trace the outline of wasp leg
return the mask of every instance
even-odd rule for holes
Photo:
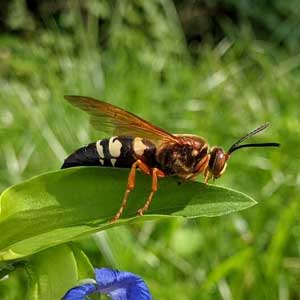
[[[139,160],[138,160],[132,164],[128,178],[128,181],[126,190],[122,201],[121,206],[119,210],[116,214],[111,220],[110,222],[113,223],[119,219],[123,212],[127,204],[129,193],[133,190],[135,186],[136,169],[138,166],[141,170],[142,171],[147,174],[150,175],[150,168],[141,161]]]
[[[208,170],[206,171],[205,172],[204,177],[205,175],[204,183],[207,184],[208,182],[212,177],[212,176]]]
[[[160,177],[165,177],[165,174],[160,170],[156,168],[153,168],[151,173],[152,177],[152,186],[150,195],[149,195],[145,204],[142,208],[137,211],[137,214],[141,216],[147,211],[154,195],[154,194],[157,190],[157,178]]]

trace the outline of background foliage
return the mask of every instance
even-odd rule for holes
[[[201,135],[207,138],[210,144],[217,144],[228,148],[235,139],[267,120],[273,125],[269,131],[257,137],[257,141],[278,141],[282,143],[280,150],[262,149],[241,150],[233,155],[225,175],[217,183],[240,190],[252,196],[259,204],[247,211],[220,218],[193,220],[170,220],[125,226],[108,230],[78,242],[95,266],[112,266],[142,275],[156,299],[298,299],[300,294],[299,194],[300,132],[299,99],[300,88],[299,1],[176,1],[166,0],[144,1],[35,1],[1,1],[0,73],[0,189],[45,171],[58,169],[67,154],[84,144],[99,138],[99,134],[90,128],[86,116],[68,105],[63,99],[63,94],[79,94],[93,96],[123,107],[173,132],[187,132]],[[4,300],[19,299],[27,292],[28,275],[24,272],[13,272],[9,279],[0,281],[0,298]]]

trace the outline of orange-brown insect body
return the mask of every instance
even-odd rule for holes
[[[159,148],[157,152],[157,160],[161,166],[166,175],[176,175],[184,179],[189,179],[197,175],[202,172],[207,168],[209,159],[208,146],[206,142],[203,138],[197,136],[189,135],[175,135],[179,139],[179,143],[168,143],[162,144]]]
[[[130,168],[127,187],[120,209],[112,219],[113,223],[120,218],[127,203],[129,193],[134,189],[136,171],[137,167],[146,174],[151,175],[152,179],[151,191],[144,206],[138,210],[138,215],[143,215],[148,208],[157,189],[157,178],[175,175],[185,180],[190,180],[203,173],[206,181],[220,177],[225,171],[230,154],[238,149],[245,147],[278,147],[279,143],[246,144],[239,145],[246,139],[265,129],[269,124],[262,125],[239,140],[226,152],[221,147],[213,147],[209,149],[207,142],[201,137],[187,134],[172,134],[146,121],[135,115],[113,105],[87,97],[75,96],[64,97],[71,103],[89,113],[92,125],[99,130],[115,134],[115,136],[97,141],[77,150],[66,159],[62,168],[77,166],[87,166],[94,165],[106,167],[115,167]]]

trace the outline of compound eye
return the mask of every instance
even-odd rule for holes
[[[224,170],[227,159],[224,153],[218,153],[218,155],[217,155],[215,164],[214,168],[214,172],[217,176],[216,177],[222,176],[221,175],[223,172],[223,168]]]
[[[228,156],[224,151],[222,148],[213,148],[211,152],[211,156],[209,164],[209,168],[214,177],[217,178],[221,176],[225,170],[226,166],[226,161],[228,160]]]

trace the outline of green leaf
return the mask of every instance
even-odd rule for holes
[[[27,299],[36,300],[55,300],[59,299],[71,288],[77,285],[79,281],[88,278],[94,278],[94,274],[93,269],[88,259],[82,251],[72,244],[65,244],[51,248],[31,256],[26,267],[30,279],[30,283],[28,291]]]
[[[109,222],[120,206],[127,182],[128,170],[91,167],[89,168],[75,168],[52,172],[41,175],[14,186],[3,192],[0,199],[0,260],[11,260],[30,255],[36,252],[80,237],[98,231],[111,227],[138,221],[152,220],[172,216],[193,218],[204,216],[210,217],[223,215],[253,206],[256,202],[248,196],[242,193],[228,189],[196,182],[189,182],[178,184],[178,178],[167,178],[159,180],[159,189],[146,215],[142,217],[137,217],[136,212],[138,208],[142,207],[150,190],[151,178],[138,172],[135,190],[130,194],[129,201],[121,220],[113,224]]]

